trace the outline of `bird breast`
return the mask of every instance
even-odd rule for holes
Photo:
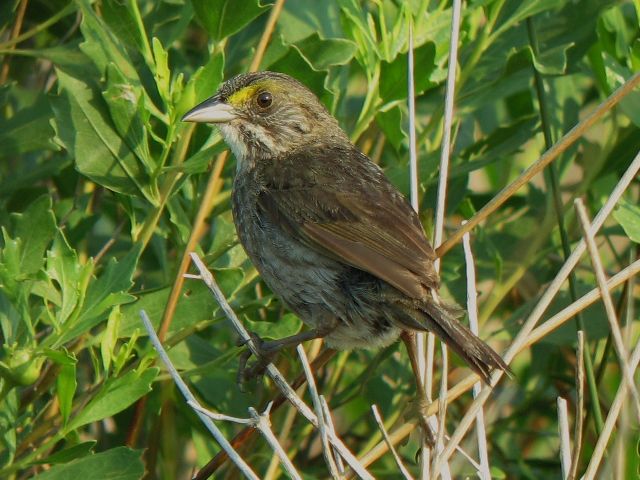
[[[333,296],[331,290],[337,287],[337,278],[345,267],[334,260],[310,248],[284,230],[282,225],[274,223],[258,206],[258,196],[262,187],[251,174],[236,176],[232,198],[234,220],[240,241],[249,257],[268,286],[297,314],[306,322],[314,326],[314,311],[318,305],[326,305],[326,298]]]

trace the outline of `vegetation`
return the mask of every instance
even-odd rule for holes
[[[434,225],[452,11],[451,1],[331,0],[322,2],[249,0],[11,0],[0,7],[0,478],[142,478],[188,478],[221,450],[182,397],[154,351],[138,314],[145,309],[176,367],[200,402],[212,411],[247,418],[249,406],[261,412],[278,391],[267,378],[238,389],[235,378],[241,348],[218,303],[199,279],[184,279],[192,250],[202,257],[246,327],[264,337],[278,338],[299,330],[302,323],[269,293],[237,242],[228,201],[235,165],[216,129],[179,121],[184,112],[214,93],[222,79],[253,69],[271,69],[295,76],[317,93],[362,151],[379,163],[397,186],[409,196],[408,25],[413,25],[420,216],[429,235]],[[470,233],[477,277],[480,335],[500,352],[509,348],[583,233],[572,203],[581,197],[593,219],[640,150],[640,90],[627,89],[616,106],[601,103],[640,69],[640,1],[566,0],[471,0],[463,4],[444,240],[592,111],[601,113],[544,171],[513,192]],[[515,376],[502,378],[484,407],[489,463],[494,478],[562,478],[556,398],[568,400],[571,440],[578,476],[586,470],[623,377],[603,302],[599,300],[521,349],[511,364]],[[415,384],[405,349],[398,344],[381,351],[340,352],[314,375],[320,392],[328,401],[338,436],[360,459],[383,439],[369,406],[376,404],[390,433],[414,421]],[[608,278],[638,263],[640,235],[640,185],[636,174],[595,239]],[[304,479],[329,476],[320,444],[310,425],[286,404],[270,413],[271,426]],[[599,478],[637,478],[640,467],[638,412],[628,394],[615,432],[599,465]],[[635,348],[639,331],[639,290],[628,274],[611,293],[626,352]],[[584,254],[538,325],[582,296],[599,285],[589,254]],[[457,240],[442,252],[443,297],[466,306],[467,279],[462,244]],[[447,373],[449,387],[466,392],[449,398],[445,428],[452,434],[472,401],[468,369],[451,353]],[[270,447],[256,434],[237,448],[261,479],[284,476]],[[395,441],[406,468],[419,477],[420,437],[418,430]],[[377,478],[399,478],[398,467],[388,452],[366,468]],[[577,330],[585,332],[585,396],[577,396]],[[277,367],[292,381],[303,369],[293,350],[279,357]],[[448,463],[454,478],[477,475],[475,466],[456,452]],[[474,431],[459,445],[474,458],[478,457]],[[229,440],[243,427],[230,422],[215,422]],[[238,468],[227,462],[215,478],[238,478]],[[442,360],[437,354],[432,397],[437,398]],[[312,343],[307,354],[314,356],[321,345]],[[583,435],[574,435],[574,425],[583,425]]]

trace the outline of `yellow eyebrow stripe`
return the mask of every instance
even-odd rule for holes
[[[276,82],[267,80],[249,85],[237,91],[228,97],[227,103],[233,106],[239,106],[244,104],[252,98],[260,91],[268,90],[272,92],[280,89]]]
[[[254,84],[247,87],[242,88],[234,93],[227,99],[227,103],[233,106],[237,106],[246,103],[257,91],[260,87]]]

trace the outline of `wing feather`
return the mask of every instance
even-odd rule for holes
[[[417,215],[408,203],[389,182],[381,171],[359,152],[354,149],[332,153],[358,156],[349,163],[352,169],[322,174],[323,170],[307,164],[306,182],[301,182],[298,174],[296,185],[286,185],[283,181],[268,183],[257,198],[259,206],[274,222],[307,244],[323,251],[341,261],[378,277],[413,298],[423,298],[428,288],[438,288],[439,280],[433,265],[436,255],[425,236]],[[286,162],[280,162],[278,169],[279,178],[287,178]],[[293,159],[292,168],[300,167],[301,159]],[[317,161],[319,155],[311,156]]]

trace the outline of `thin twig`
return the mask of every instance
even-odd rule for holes
[[[218,303],[238,335],[256,357],[259,353],[252,339],[229,305],[212,275],[197,254],[191,252],[191,258],[198,269],[203,281],[207,286],[215,297]],[[287,399],[299,410],[301,414],[317,428],[319,428],[318,418],[308,406],[298,396],[275,366],[270,362],[266,368],[266,372]],[[359,462],[338,437],[327,431],[328,438],[343,458],[356,473],[362,478],[369,479],[374,479]]]
[[[444,231],[444,225],[450,157],[452,148],[451,143],[455,96],[455,90],[461,10],[461,0],[453,0],[448,63],[443,124],[443,136],[441,146],[441,150],[434,230],[433,243],[436,249],[442,242]],[[438,412],[437,454],[433,460],[433,467],[438,463],[443,463],[438,460],[444,434],[444,429],[446,410],[447,376],[447,348],[443,341],[442,350],[441,388],[439,396],[442,408]],[[425,385],[431,385],[431,378],[433,374],[433,368],[425,372]],[[432,469],[431,476],[435,479],[440,473],[440,468]],[[437,273],[440,269],[440,259],[436,258],[434,266]],[[438,295],[435,289],[432,293],[434,301],[438,302]],[[433,367],[433,357],[427,358],[427,363]],[[433,354],[433,348],[428,353]]]
[[[278,440],[273,433],[270,427],[269,413],[273,404],[271,401],[263,414],[259,414],[253,407],[249,407],[250,419],[240,419],[211,412],[201,407],[188,402],[194,409],[202,413],[215,420],[228,420],[236,423],[249,424],[254,428],[261,432],[273,450],[275,457],[279,459],[285,470],[294,479],[302,479],[288,457]]]
[[[303,347],[299,344],[296,349],[302,364],[304,374],[305,374],[310,395],[312,399],[319,425],[319,429],[324,456],[332,478],[337,479],[341,477],[338,471],[336,463],[333,457],[330,445],[328,440],[326,422],[322,405],[317,389],[314,377],[305,352]]]
[[[47,29],[65,17],[77,12],[77,4],[69,2],[66,6],[50,16],[46,20],[30,29],[15,37],[12,37],[0,43],[0,51],[5,50],[9,50],[16,45],[30,38]]]
[[[414,77],[415,73],[414,67],[413,22],[412,17],[409,17],[408,80],[408,100],[409,122],[409,151],[410,155],[409,162],[410,201],[414,210],[419,214],[419,195],[418,163],[416,143],[415,93]],[[424,383],[426,367],[425,362],[425,339],[427,334],[423,332],[416,332],[416,360],[422,381],[417,378],[417,385]],[[427,392],[427,398],[430,398],[430,385]]]
[[[414,75],[414,57],[413,52],[414,48],[413,41],[413,22],[411,17],[409,23],[409,29],[408,68],[408,101],[409,123],[410,182],[410,198],[411,204],[415,211],[419,212],[418,178],[416,138],[415,94]]]
[[[476,471],[480,471],[480,466],[477,461],[470,456],[464,449],[459,446],[456,447],[457,452],[461,454],[469,463]],[[445,435],[444,439],[448,441],[451,438],[447,435]],[[450,475],[449,478],[451,478]]]
[[[297,470],[289,459],[286,453],[272,431],[270,425],[269,413],[273,404],[270,402],[264,412],[260,414],[252,407],[248,408],[251,418],[247,419],[241,419],[211,412],[190,401],[187,403],[197,411],[215,420],[225,420],[243,424],[249,424],[256,429],[263,435],[284,468],[291,478],[302,480],[300,475]]]
[[[145,311],[141,309],[140,314],[144,326],[155,349],[168,370],[176,385],[187,401],[199,406],[199,404],[171,362],[158,337]],[[222,433],[208,416],[196,410],[196,413],[206,427],[211,433],[217,442],[225,451],[229,457],[247,478],[258,480],[259,478],[244,460],[229,443]]]
[[[483,207],[464,225],[457,230],[441,245],[435,251],[439,257],[443,256],[455,245],[459,242],[465,232],[469,232],[496,210],[522,187],[573,144],[603,116],[608,112],[640,84],[640,73],[636,73],[605,100],[601,103],[580,122],[576,125],[551,148],[547,151],[515,180],[496,195]]]
[[[409,121],[410,179],[410,196],[411,204],[415,211],[419,214],[418,163],[416,143],[415,92],[415,80],[413,25],[413,18],[409,14],[408,63],[408,99]],[[434,335],[430,332],[415,332],[415,352],[408,351],[408,355],[415,355],[416,359],[410,359],[417,367],[416,389],[424,388],[424,397],[431,401],[433,361],[433,349],[424,349],[428,338],[429,345],[434,346]],[[431,450],[428,439],[431,432],[421,431],[421,453],[420,457],[421,469],[421,479],[429,478],[429,469]]]
[[[334,426],[332,417],[327,401],[323,395],[319,395],[320,400],[326,424],[326,426],[333,435],[336,435],[336,431]],[[345,471],[344,464],[340,455],[338,451],[332,446],[333,454],[335,459],[338,472],[341,477],[344,476]]]
[[[277,437],[281,443],[286,444],[289,440],[290,433],[297,415],[297,410],[291,405],[287,403],[287,410],[281,418],[280,422],[280,431]],[[264,480],[273,480],[279,475],[279,461],[276,454],[274,454],[264,475]],[[321,339],[312,340],[306,355],[311,358],[317,359],[322,343]],[[302,372],[292,385],[299,396],[304,394],[304,385],[306,378]],[[273,404],[271,412],[275,412],[282,404],[281,395],[269,403]],[[288,454],[290,457],[295,455],[299,448],[299,444],[289,445]],[[317,365],[312,364],[311,368],[313,372],[318,372]],[[334,454],[337,461],[340,455]],[[303,385],[296,388],[296,384]],[[231,443],[234,444],[235,436]],[[341,470],[344,471],[344,466]],[[330,416],[325,418],[331,418]]]
[[[455,93],[455,84],[457,68],[457,59],[458,45],[461,11],[461,0],[454,0],[452,7],[452,19],[450,35],[449,53],[447,77],[443,126],[443,136],[441,148],[436,213],[433,244],[436,248],[440,247],[443,238],[448,176],[449,170],[449,163],[451,151],[451,134],[453,122],[453,116]],[[438,270],[440,260],[436,260],[436,269]]]
[[[93,260],[95,264],[99,263],[103,257],[116,242],[117,237],[119,236],[127,220],[122,220],[116,227],[113,231],[109,239],[102,247],[98,253],[94,256]]]
[[[205,480],[211,477],[217,469],[225,462],[226,458],[225,452],[221,451],[201,468],[194,477],[194,480]],[[313,371],[317,371],[329,361],[336,352],[330,349],[325,349],[312,361],[312,367]],[[232,438],[231,443],[235,448],[248,442],[255,429],[245,427]],[[291,406],[291,410],[297,411],[287,400],[286,396],[281,393],[272,401],[273,405],[272,410],[274,410],[286,403]],[[299,390],[301,395],[304,389],[302,386],[306,379],[301,372],[292,384],[292,389]],[[285,426],[281,432],[281,438],[286,438],[286,424],[289,418],[293,421],[288,412],[285,421]]]
[[[443,469],[437,468],[437,465],[440,452],[443,451],[444,446],[445,430],[446,429],[445,422],[447,410],[448,368],[448,360],[447,349],[445,343],[441,341],[442,365],[442,370],[440,386],[440,391],[438,401],[438,407],[436,449],[436,453],[433,458],[433,462],[431,468],[431,473],[433,480],[436,480],[441,475],[443,479],[447,479],[451,478],[448,464],[443,464]]]
[[[561,397],[557,397],[558,419],[558,425],[560,444],[560,457],[562,472],[562,479],[567,480],[571,468],[571,445],[569,431],[568,409],[566,400]]]
[[[255,419],[251,418],[243,418],[235,417],[224,414],[216,413],[204,408],[191,400],[187,400],[187,404],[193,409],[205,415],[213,420],[220,421],[226,421],[243,425],[250,425],[256,428],[256,423]]]
[[[584,394],[585,372],[584,364],[585,358],[585,338],[584,334],[581,330],[577,332],[578,342],[576,360],[576,412],[575,417],[574,440],[571,463],[571,470],[568,477],[571,480],[576,478],[579,459],[581,451],[583,430],[584,412]]]
[[[595,288],[583,296],[575,302],[566,307],[532,331],[526,342],[523,345],[523,349],[527,348],[559,327],[568,320],[574,317],[576,313],[585,309],[597,301],[601,298],[601,292],[599,288]],[[610,291],[619,286],[631,278],[640,273],[640,259],[633,263],[609,279],[607,283],[607,287]]]
[[[375,404],[371,406],[373,412],[374,418],[378,426],[389,449],[392,454],[400,472],[404,478],[409,480],[413,480],[412,476],[403,463],[401,459],[389,437],[387,430],[385,429],[383,421],[379,412]]]
[[[271,405],[270,403],[268,408],[261,416],[253,407],[249,407],[249,412],[254,420],[256,421],[256,427],[266,439],[270,446],[277,455],[281,463],[284,470],[288,473],[291,478],[298,480],[302,480],[302,478],[292,463],[289,459],[287,454],[284,450],[271,429],[268,413]]]
[[[22,26],[28,2],[28,0],[22,0],[20,3],[15,19],[14,19],[12,28],[10,34],[9,39],[14,39],[18,37]],[[6,55],[2,64],[0,71],[0,86],[6,83],[9,73],[9,67],[10,63],[11,55]],[[13,49],[16,43],[9,45],[9,49]]]
[[[466,267],[467,291],[467,310],[469,318],[470,329],[475,335],[479,335],[476,279],[473,254],[471,248],[469,232],[463,236],[463,245]],[[491,476],[490,472],[486,434],[484,419],[484,411],[481,407],[478,412],[476,419],[476,424],[480,469],[478,473],[482,480],[490,480]],[[482,390],[482,382],[478,381],[473,385],[473,395],[475,399]]]
[[[626,396],[627,386],[626,382],[621,382],[612,405],[607,416],[603,429],[598,439],[588,466],[582,480],[592,480],[596,474],[607,445],[610,436],[616,423],[622,407],[625,396]],[[640,339],[636,344],[630,362],[631,369],[635,371],[640,361]]]
[[[262,35],[256,49],[251,63],[248,70],[251,72],[257,71],[264,56],[267,47],[270,40],[286,0],[277,0],[273,5]]]
[[[628,383],[635,405],[638,417],[640,423],[640,397],[628,361],[628,355],[625,347],[612,298],[606,286],[607,280],[593,235],[590,230],[588,216],[582,200],[579,198],[574,202],[578,218],[580,222],[597,281],[611,331],[613,342],[620,364],[623,376]]]

